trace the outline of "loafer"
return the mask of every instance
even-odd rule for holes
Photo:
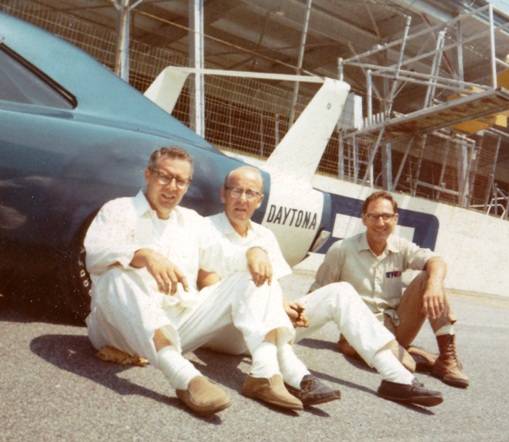
[[[301,400],[289,393],[284,384],[281,375],[277,374],[269,378],[257,378],[250,376],[247,377],[242,387],[242,394],[248,397],[256,399],[261,401],[281,408],[293,410],[303,410],[303,405]]]
[[[411,385],[396,383],[384,380],[381,383],[378,389],[378,395],[386,399],[398,402],[415,404],[428,407],[437,405],[443,402],[443,398],[440,392],[427,389],[423,384],[416,379],[414,379]]]
[[[304,406],[311,406],[328,402],[340,399],[341,395],[340,390],[331,388],[314,376],[309,374],[304,376],[300,384],[300,389],[297,389],[285,384],[290,393],[301,400]]]
[[[198,415],[205,416],[214,414],[230,406],[231,402],[230,398],[227,393],[204,376],[197,376],[192,379],[189,384],[187,390],[176,390],[177,397],[191,410]]]

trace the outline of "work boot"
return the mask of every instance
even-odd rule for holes
[[[439,349],[439,356],[432,368],[431,374],[449,385],[460,388],[464,388],[468,387],[469,383],[468,377],[461,371],[462,366],[457,357],[455,342],[455,335],[445,334],[445,335],[436,336]]]
[[[189,383],[187,390],[176,390],[177,397],[194,412],[198,415],[205,416],[214,414],[230,406],[231,403],[230,398],[227,393],[204,376],[195,376]]]
[[[321,381],[315,376],[309,374],[304,376],[300,384],[300,389],[293,388],[289,385],[285,384],[289,392],[294,396],[301,400],[304,406],[311,406],[328,402],[340,399],[341,395],[339,390],[331,388]]]
[[[281,375],[276,374],[269,378],[257,378],[250,376],[247,377],[242,387],[242,394],[249,397],[283,408],[293,410],[303,410],[303,402],[288,392],[283,382]]]

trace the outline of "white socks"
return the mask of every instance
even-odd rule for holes
[[[439,336],[448,334],[453,335],[455,334],[453,324],[446,324],[439,329],[434,332],[435,336]]]
[[[166,346],[158,352],[159,363],[159,367],[165,376],[166,376],[173,388],[180,390],[187,390],[189,382],[195,377],[202,374],[193,366],[191,362],[186,359],[178,352],[174,346]]]
[[[300,384],[304,376],[310,374],[310,373],[306,367],[295,354],[291,345],[287,343],[278,348],[278,353],[279,365],[284,381],[289,385],[297,389],[300,389]]]
[[[276,374],[281,373],[285,382],[296,389],[300,389],[300,384],[304,376],[310,373],[305,366],[295,354],[291,345],[285,344],[279,347],[272,343],[264,341],[252,354],[252,364],[250,373],[252,377],[263,378],[269,378]]]
[[[396,383],[410,385],[414,379],[413,374],[404,367],[392,352],[390,349],[383,349],[376,353],[373,359],[373,365],[382,377],[385,380]]]
[[[272,343],[264,341],[254,350],[251,356],[252,358],[252,363],[250,373],[251,376],[257,378],[270,378],[274,375],[279,373],[279,368],[277,358],[277,347]]]

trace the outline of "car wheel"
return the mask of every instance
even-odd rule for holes
[[[91,280],[85,265],[86,261],[86,251],[83,242],[86,232],[90,223],[88,221],[78,235],[70,252],[66,256],[62,258],[62,264],[59,269],[57,278],[58,282],[61,301],[66,312],[70,315],[70,320],[83,324],[86,317],[90,311],[90,304]]]

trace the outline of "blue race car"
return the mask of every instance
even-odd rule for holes
[[[0,12],[0,293],[13,301],[22,301],[38,310],[83,319],[88,311],[90,283],[85,269],[82,242],[87,227],[97,210],[108,200],[120,196],[133,195],[144,185],[143,172],[150,153],[160,146],[177,145],[186,148],[196,161],[195,178],[183,204],[208,214],[222,210],[218,190],[227,171],[239,165],[238,161],[227,157],[78,48],[38,28]]]

